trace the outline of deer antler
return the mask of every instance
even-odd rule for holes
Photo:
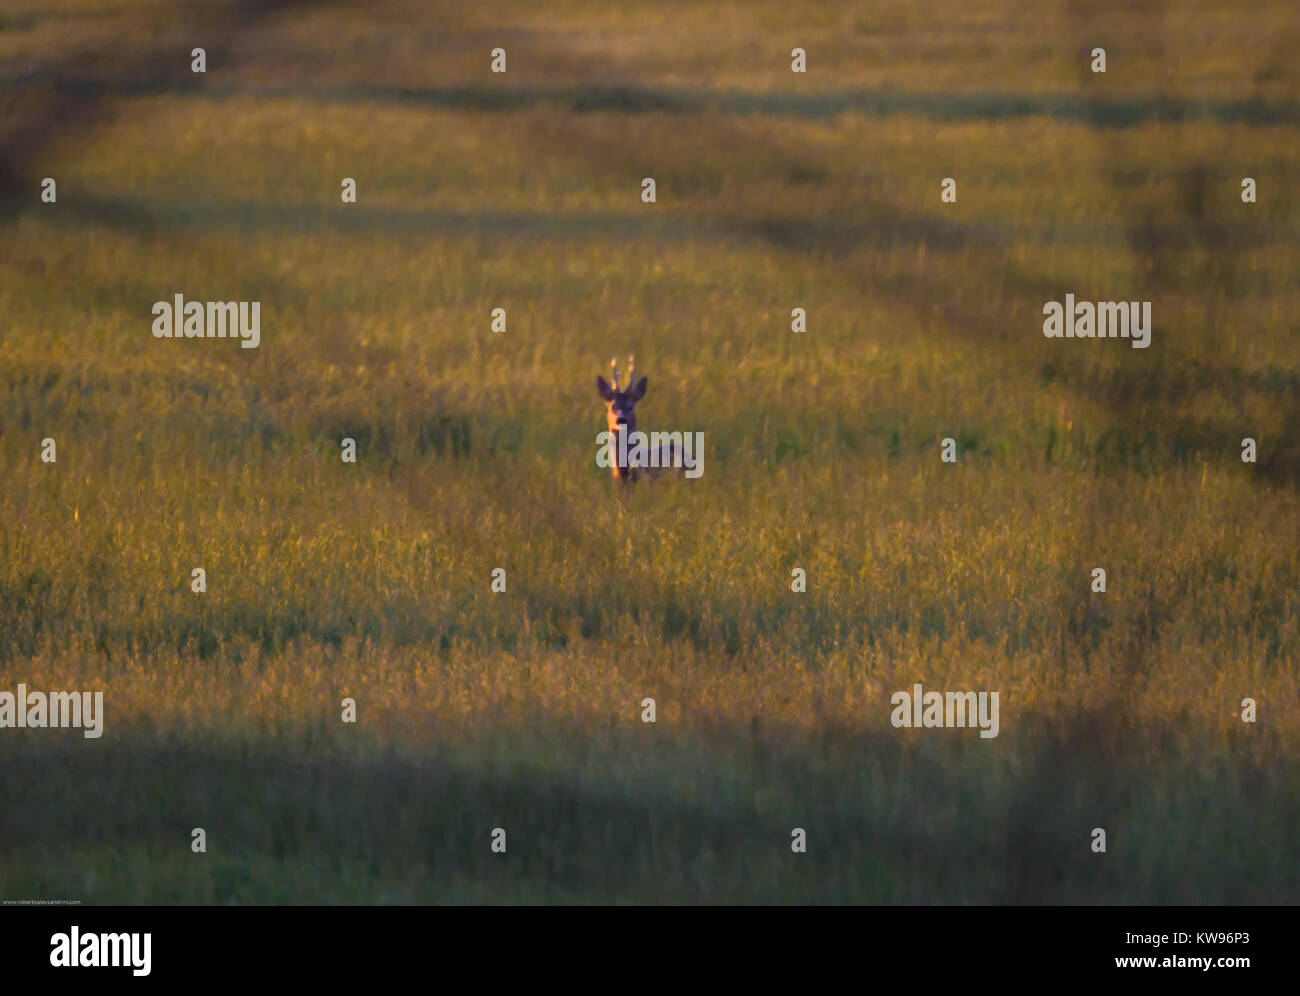
[[[634,390],[635,386],[635,367],[633,354],[629,354],[628,361],[628,384],[629,390]]]
[[[613,382],[613,389],[616,393],[620,390],[619,386],[617,366],[616,365],[616,357],[611,357],[611,367]]]

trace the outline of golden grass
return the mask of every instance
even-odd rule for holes
[[[1295,70],[1269,53],[1288,30],[1285,4],[1259,4],[1249,19],[1210,1],[1132,22],[1107,14],[1115,49],[1106,79],[1081,77],[1078,15],[989,2],[846,12],[838,5],[480,5],[469,23],[419,7],[284,13],[235,38],[197,91],[179,76],[115,98],[47,153],[60,201],[22,205],[0,241],[0,685],[106,691],[106,735],[0,730],[0,797],[18,801],[1,825],[0,894],[127,902],[1295,902],[1300,554],[1295,118]],[[619,492],[595,465],[596,374],[632,348],[651,383],[641,427],[705,431],[704,478]],[[152,53],[186,33],[172,20],[141,30],[147,4],[23,11],[0,24],[0,72],[60,72],[66,43]],[[1064,294],[1153,300],[1153,346],[1044,340],[1041,305]],[[262,301],[262,346],[152,339],[149,306],[173,295]],[[893,729],[888,696],[911,685],[1000,691],[1002,735]],[[111,60],[73,67],[114,93],[132,62]],[[1196,120],[1160,120],[1160,98],[1209,105]],[[512,61],[505,83],[485,73],[498,34]],[[806,80],[787,72],[793,44],[812,53]],[[511,834],[504,862],[486,847],[494,825]],[[189,854],[191,827],[209,829],[210,854]],[[1259,179],[1261,203],[1240,204],[1243,175]],[[1260,465],[1239,462],[1244,435],[1260,440]],[[789,853],[793,826],[809,829],[809,855]],[[641,176],[657,177],[659,204],[639,202]],[[341,177],[358,179],[359,204],[339,203]],[[1110,853],[1090,854],[1092,827],[1108,828]],[[790,334],[793,306],[808,308],[809,334]],[[957,465],[939,463],[943,436],[960,441]],[[342,697],[358,700],[358,725],[338,722]],[[1261,124],[1233,107],[1244,99],[1274,115]],[[1256,726],[1236,718],[1245,696],[1260,703]],[[941,205],[938,180],[952,175],[960,200]],[[357,465],[338,460],[343,436],[359,441]],[[509,309],[506,336],[487,328],[495,306]],[[208,570],[208,594],[189,592],[192,567]],[[37,459],[44,436],[57,439],[57,465]],[[790,592],[792,567],[808,569],[808,593]],[[1088,591],[1094,566],[1108,570],[1106,594]],[[639,721],[643,697],[657,699],[658,723]],[[496,566],[508,569],[507,594],[488,590]]]

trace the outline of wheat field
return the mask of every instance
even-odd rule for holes
[[[0,899],[69,898],[89,903],[1296,903],[1300,835],[1300,513],[1300,112],[1299,23],[1289,2],[1153,4],[1016,2],[750,3],[165,4],[158,0],[9,1],[0,17],[0,689],[102,689],[105,731],[0,729]],[[593,381],[631,350],[649,381],[641,427],[705,433],[703,477],[622,488],[593,459],[603,416]],[[1152,301],[1152,344],[1044,338],[1043,302],[1064,297]],[[889,698],[914,686],[999,691],[1001,732],[894,728]],[[261,301],[261,343],[154,338],[150,305],[173,298]]]

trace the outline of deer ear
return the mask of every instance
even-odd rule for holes
[[[613,397],[613,393],[607,381],[602,377],[598,376],[596,382],[597,389],[600,396],[606,402],[610,401]]]
[[[630,393],[634,401],[638,401],[642,399],[646,393],[648,385],[648,377],[642,377],[636,384]]]

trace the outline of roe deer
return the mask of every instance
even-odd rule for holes
[[[643,457],[630,460],[627,446],[619,443],[633,439],[637,429],[635,406],[645,395],[648,385],[648,378],[642,377],[639,382],[635,381],[634,356],[628,356],[628,391],[620,390],[616,358],[611,359],[612,386],[602,377],[597,377],[596,386],[601,399],[605,402],[612,476],[627,483],[637,480],[642,472],[651,479],[683,466],[681,433],[654,433],[650,451]]]

